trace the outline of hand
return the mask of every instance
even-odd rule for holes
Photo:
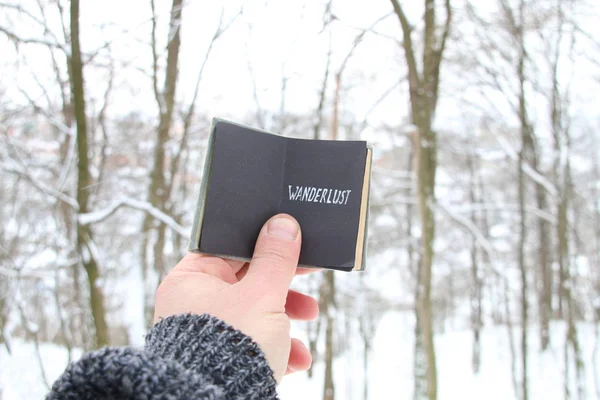
[[[306,370],[310,367],[312,360],[309,350],[297,339],[290,339],[290,319],[307,320],[315,319],[318,314],[318,304],[314,298],[289,289],[294,274],[303,272],[297,267],[301,243],[300,225],[290,215],[280,214],[270,219],[263,227],[257,240],[253,257],[250,263],[191,253],[185,256],[165,278],[157,290],[154,323],[160,318],[183,313],[208,314],[221,319],[251,337],[262,349],[277,381],[280,382],[285,373]]]

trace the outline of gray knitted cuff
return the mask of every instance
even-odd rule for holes
[[[276,381],[263,353],[257,344],[248,336],[222,321],[207,314],[199,315],[183,314],[165,318],[155,324],[146,338],[146,350],[160,357],[175,361],[185,368],[211,377],[214,383],[224,388],[226,399],[276,399]]]
[[[85,354],[80,360],[71,364],[53,385],[51,391],[47,396],[45,400],[80,400],[89,399],[100,400],[117,399],[142,400],[192,399],[213,400],[225,398],[222,388],[210,381],[210,377],[187,370],[176,363],[164,360],[159,357],[137,349],[125,348],[104,348],[97,351]]]

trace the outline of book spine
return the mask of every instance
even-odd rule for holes
[[[368,236],[369,218],[370,212],[371,180],[373,152],[373,146],[367,146],[368,152],[365,168],[368,172],[367,193],[366,214],[365,218],[364,235],[362,246],[362,252],[360,266],[361,267],[353,269],[355,271],[364,271],[366,268],[367,255],[368,243]]]
[[[211,169],[214,145],[216,124],[218,123],[218,119],[213,118],[209,129],[209,137],[206,152],[204,168],[198,197],[193,222],[188,249],[195,252],[199,251],[203,218],[208,185]]]

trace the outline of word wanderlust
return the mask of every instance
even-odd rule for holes
[[[313,202],[317,203],[336,204],[344,205],[347,204],[351,190],[341,190],[325,188],[320,188],[301,186],[296,186],[288,185],[289,195],[289,200],[294,201]]]

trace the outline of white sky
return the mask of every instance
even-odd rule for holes
[[[282,74],[289,77],[285,101],[287,110],[307,114],[316,109],[318,92],[324,71],[330,36],[333,50],[332,72],[336,71],[360,30],[392,11],[389,1],[349,2],[335,1],[333,11],[340,20],[332,23],[328,31],[321,32],[325,0],[303,1],[232,0],[225,2],[204,2],[187,0],[183,12],[182,48],[180,59],[180,77],[177,96],[179,100],[190,99],[199,68],[223,7],[226,22],[237,12],[244,2],[244,13],[216,44],[206,67],[201,85],[198,108],[210,116],[221,116],[239,120],[255,109],[249,61],[257,84],[259,101],[262,108],[275,111],[279,109]],[[110,0],[100,1],[84,0],[82,6],[82,43],[84,50],[93,50],[110,40],[112,53],[118,64],[115,87],[109,110],[112,115],[138,111],[153,119],[157,112],[149,77],[141,71],[149,71],[151,64],[149,41],[151,24],[149,0]],[[403,51],[394,40],[402,37],[397,17],[390,15],[375,28],[383,36],[367,35],[350,61],[344,77],[347,88],[342,97],[342,109],[350,111],[360,120],[382,94],[405,75]],[[15,71],[15,50],[4,37],[0,35],[0,52],[8,56],[0,59],[0,88],[4,88],[10,96],[19,97],[19,87],[36,97],[42,95],[31,73],[41,82],[51,82],[53,78],[46,50],[34,45],[20,47],[21,62]],[[476,89],[465,90],[465,78],[468,72],[448,64],[443,71],[442,97],[438,108],[437,123],[440,128],[462,129],[465,106],[457,100],[465,96],[475,103],[481,102]],[[592,120],[600,115],[600,98],[596,95],[600,73],[589,64],[582,63],[574,81],[573,90],[577,100],[574,111]],[[396,125],[407,121],[409,108],[405,83],[393,91],[368,119],[374,124]],[[92,97],[101,98],[107,83],[106,71],[87,68],[86,73],[87,90]],[[159,19],[158,38],[163,55],[171,0],[156,0]],[[8,14],[0,22],[9,21],[22,36],[38,37],[43,33],[32,26],[25,30],[23,22]],[[404,2],[409,18],[419,24],[421,2]],[[476,38],[464,36],[451,43],[451,50],[459,45],[468,46]],[[492,105],[509,118],[509,112],[500,99]],[[23,0],[18,3],[37,12],[35,0]],[[479,8],[492,10],[493,0],[477,2]],[[596,24],[585,27],[583,18],[581,27],[600,37]],[[455,33],[463,32],[460,10],[455,16],[457,22]],[[543,103],[536,100],[542,114],[547,112]],[[465,0],[458,0],[454,4],[458,11]],[[331,80],[327,96],[332,97],[333,89]],[[53,20],[59,32],[55,13]]]

